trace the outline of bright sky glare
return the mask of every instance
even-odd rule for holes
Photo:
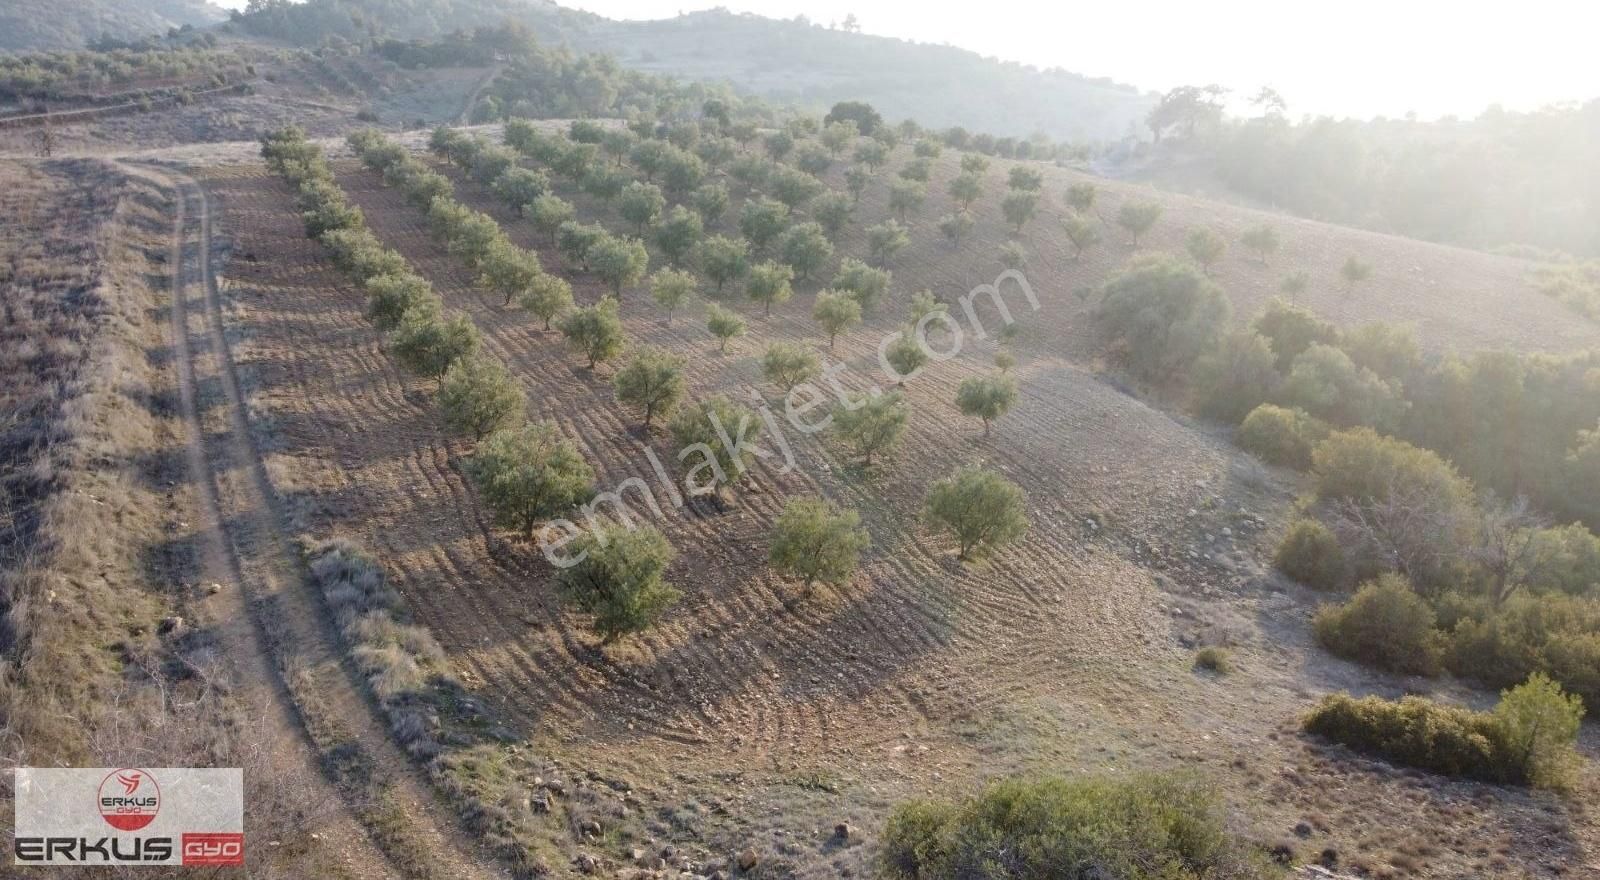
[[[686,5],[672,0],[557,0],[612,18],[655,19],[715,5],[782,19],[802,14],[823,25],[855,13],[864,32],[934,43],[948,43],[1001,59],[1107,77],[1159,92],[1176,85],[1217,83],[1246,94],[1270,84],[1287,98],[1292,118],[1304,114],[1348,116],[1474,116],[1492,103],[1517,110],[1600,97],[1600,65],[1592,48],[1600,26],[1600,3],[1593,0],[1526,0],[1513,4],[1465,0],[1351,0],[1313,3],[1306,0],[1146,0],[1139,2],[1064,3],[1045,0],[986,0],[982,3],[741,0]]]

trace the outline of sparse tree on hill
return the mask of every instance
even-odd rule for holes
[[[675,269],[667,268],[656,271],[650,278],[651,294],[655,302],[667,311],[667,322],[670,327],[675,311],[695,294],[696,284],[694,276],[687,272]]]
[[[845,172],[845,184],[852,200],[852,204],[858,204],[860,199],[871,179],[871,174],[867,169],[860,167],[852,167]]]
[[[656,243],[671,266],[676,267],[698,247],[703,235],[703,222],[700,215],[681,205],[676,205],[658,225],[655,236]]]
[[[781,130],[768,135],[763,143],[769,156],[775,161],[782,161],[793,149],[795,142],[793,135],[786,131]]]
[[[761,366],[764,377],[778,386],[787,393],[796,386],[813,378],[820,373],[820,364],[817,355],[803,344],[779,341],[769,344],[761,359]]]
[[[509,306],[511,302],[528,289],[543,272],[536,254],[519,248],[507,241],[497,243],[481,262],[479,284],[503,295],[503,305]]]
[[[1079,183],[1070,185],[1066,190],[1065,199],[1068,206],[1077,214],[1085,217],[1094,210],[1097,196],[1097,189],[1094,183]]]
[[[742,210],[740,220],[740,230],[756,251],[762,252],[788,227],[788,209],[780,202],[770,199],[762,198],[757,200],[747,201]]]
[[[670,429],[674,445],[688,454],[681,457],[686,471],[685,483],[691,494],[719,494],[718,487],[723,483],[732,488],[745,476],[754,460],[754,453],[748,445],[742,445],[733,439],[746,436],[750,426],[760,425],[759,417],[747,408],[719,395],[702,400],[696,404],[679,408],[671,420]]]
[[[1020,234],[1023,228],[1033,217],[1036,211],[1038,200],[1038,192],[1022,190],[1014,190],[1006,195],[1002,202],[1002,212],[1005,218],[1013,227],[1013,234]]]
[[[571,204],[553,194],[548,193],[534,198],[529,207],[529,216],[533,226],[546,236],[551,243],[555,243],[557,232],[562,225],[572,220],[574,216],[574,210]]]
[[[822,175],[833,164],[833,157],[821,147],[815,144],[805,144],[795,153],[795,166],[806,174],[814,177]]]
[[[1026,267],[1027,261],[1027,250],[1017,241],[1007,241],[999,247],[998,252],[1001,263],[1006,269],[1020,271]]]
[[[526,412],[526,398],[523,390],[499,361],[489,357],[478,355],[459,360],[446,371],[441,381],[438,398],[446,425],[453,431],[469,435],[478,440],[495,430],[515,423]]]
[[[410,371],[426,378],[437,378],[443,375],[455,362],[476,352],[481,341],[475,326],[464,314],[451,319],[443,319],[433,310],[412,308],[403,315],[391,338],[391,351],[398,361]]]
[[[573,307],[574,301],[570,284],[564,279],[546,272],[535,279],[519,298],[519,306],[542,320],[544,330],[551,329],[551,321]]]
[[[845,194],[831,191],[822,195],[812,204],[811,213],[830,241],[836,239],[849,223],[853,210],[852,202]]]
[[[719,340],[719,353],[726,353],[728,342],[733,338],[743,334],[745,327],[744,321],[738,314],[715,303],[708,305],[707,318],[707,330]]]
[[[747,195],[753,195],[755,189],[765,184],[776,166],[769,160],[754,155],[741,157],[732,163],[729,169],[729,175],[743,187]]]
[[[775,523],[770,541],[769,562],[777,572],[802,580],[801,598],[808,598],[818,582],[838,587],[848,582],[855,570],[861,553],[870,545],[870,539],[855,510],[842,510],[819,498],[797,498],[788,502]]]
[[[698,187],[704,182],[706,175],[705,165],[699,157],[682,150],[673,150],[668,153],[662,168],[663,185],[667,192],[671,193],[677,198],[681,198]]]
[[[1245,230],[1241,236],[1241,243],[1250,250],[1256,253],[1262,266],[1267,265],[1268,258],[1280,247],[1280,239],[1275,227],[1270,224],[1263,223]]]
[[[652,182],[657,174],[661,171],[667,155],[668,145],[662,141],[651,139],[643,139],[633,148],[630,158],[632,164],[645,176],[645,182]]]
[[[602,137],[601,146],[604,152],[613,158],[616,167],[621,168],[625,159],[633,148],[636,142],[636,138],[631,132],[624,128],[613,128],[607,130]]]
[[[965,173],[952,179],[948,186],[948,191],[952,198],[960,204],[963,210],[970,208],[971,204],[982,196],[982,182],[979,174]]]
[[[823,270],[832,258],[834,249],[819,223],[807,222],[792,226],[785,234],[779,248],[783,262],[793,269],[797,278],[802,282],[810,280],[813,275]]]
[[[467,463],[467,469],[485,503],[493,512],[497,525],[516,529],[531,541],[538,524],[588,500],[593,494],[594,474],[574,444],[562,437],[554,424],[541,422],[496,430],[481,443]]]
[[[868,140],[859,144],[854,153],[854,160],[874,172],[880,169],[887,163],[889,156],[889,147],[877,140]]]
[[[895,213],[899,221],[904,223],[908,213],[918,210],[926,199],[926,187],[921,183],[911,180],[899,180],[893,182],[890,187],[889,206]]]
[[[510,167],[494,180],[493,188],[497,196],[515,209],[519,217],[525,216],[527,207],[537,198],[549,191],[550,183],[548,178],[541,172],[518,167]]]
[[[692,205],[703,221],[705,226],[716,227],[727,210],[729,202],[729,194],[727,188],[719,183],[708,183],[697,189],[691,198]]]
[[[613,381],[619,400],[644,411],[643,427],[649,428],[655,415],[670,413],[682,398],[686,390],[682,359],[664,350],[652,347],[644,347],[638,351],[630,361],[618,371]]]
[[[908,419],[908,413],[903,394],[897,391],[874,395],[859,395],[837,405],[833,412],[832,429],[839,438],[863,458],[864,467],[871,468],[875,455],[886,454],[898,444],[903,436]]]
[[[795,274],[789,266],[771,261],[767,261],[753,266],[746,284],[747,295],[754,301],[763,304],[766,316],[770,317],[773,305],[787,302],[792,296],[791,282]]]
[[[1000,370],[1002,374],[1009,374],[1016,364],[1016,359],[1013,353],[1006,349],[1002,349],[996,352],[994,360],[995,366]]]
[[[896,385],[902,385],[927,363],[929,356],[924,346],[914,333],[909,328],[901,334],[885,349],[884,357],[895,374]]]
[[[659,187],[651,184],[634,181],[623,188],[618,200],[618,209],[621,216],[630,223],[634,224],[637,234],[643,235],[644,229],[655,221],[665,206],[665,199]]]
[[[861,261],[853,258],[844,258],[830,286],[835,290],[846,291],[860,304],[864,313],[870,313],[876,304],[887,294],[892,277],[889,271],[872,267]]]
[[[613,359],[622,352],[625,342],[625,336],[618,312],[617,301],[609,296],[601,299],[596,305],[570,312],[560,323],[559,327],[569,344],[587,357],[589,366],[592,370],[601,362]]]
[[[1028,527],[1023,491],[1018,486],[994,472],[973,465],[960,470],[950,477],[935,483],[925,501],[924,518],[930,525],[947,530],[956,538],[959,547],[958,558],[964,560],[987,553],[1022,536]]]
[[[828,123],[824,128],[819,137],[822,144],[832,157],[838,157],[843,151],[847,147],[855,141],[859,134],[856,121],[848,119]]]
[[[965,415],[981,419],[984,426],[984,437],[989,436],[991,423],[1008,412],[1015,403],[1018,393],[1017,381],[1009,375],[972,377],[963,381],[959,387],[956,400],[958,408]]]
[[[917,141],[913,148],[914,155],[918,157],[933,159],[939,157],[942,152],[942,145],[939,141],[929,138],[925,138]]]
[[[941,313],[948,314],[948,305],[934,297],[931,291],[926,289],[912,295],[908,309],[908,323],[914,329],[922,324],[922,319],[930,314]],[[940,322],[934,326],[942,327],[944,322]]]
[[[939,220],[939,229],[951,242],[953,247],[959,248],[962,239],[971,232],[975,224],[971,214],[965,210],[957,213],[946,215]]]
[[[1041,188],[1043,183],[1043,173],[1037,169],[1019,165],[1011,168],[1008,173],[1008,185],[1013,191],[1036,192]]]
[[[1074,213],[1062,217],[1063,232],[1075,247],[1074,259],[1080,259],[1085,249],[1099,242],[1100,238],[1099,224],[1090,220],[1081,213]]]
[[[828,336],[830,351],[834,350],[835,341],[838,334],[861,322],[862,316],[861,305],[850,293],[825,289],[818,293],[814,305],[813,316]]]
[[[1186,241],[1186,248],[1190,256],[1201,268],[1204,274],[1210,276],[1211,267],[1223,256],[1227,247],[1226,240],[1219,234],[1208,227],[1197,227],[1189,232]]]
[[[1118,224],[1131,234],[1133,248],[1139,247],[1141,237],[1153,227],[1161,215],[1163,209],[1159,203],[1134,199],[1129,199],[1120,206],[1117,217]]]
[[[580,561],[557,573],[557,587],[564,600],[583,612],[593,615],[592,627],[606,645],[622,636],[648,629],[669,608],[679,600],[681,594],[664,579],[664,573],[675,554],[668,540],[653,526],[644,525],[634,528],[611,527],[599,532],[583,533],[571,545],[572,557]]]
[[[990,168],[990,160],[981,154],[968,152],[962,155],[960,162],[961,173],[965,174],[981,176]]]
[[[774,172],[769,186],[772,196],[790,212],[798,210],[822,192],[826,187],[813,176],[797,169],[783,167]]]
[[[871,259],[880,266],[886,266],[900,250],[910,244],[907,228],[894,220],[890,220],[867,228],[868,251]]]
[[[1285,276],[1280,282],[1279,290],[1286,295],[1291,303],[1295,302],[1299,295],[1303,294],[1309,287],[1309,274],[1303,271],[1296,271]]]
[[[931,163],[929,159],[919,157],[908,161],[899,172],[899,177],[903,180],[925,183],[931,178]]]
[[[1371,276],[1372,266],[1351,254],[1340,269],[1340,275],[1345,285],[1346,293],[1353,293],[1356,287],[1367,280]]]
[[[609,286],[613,294],[619,296],[623,287],[635,284],[644,277],[648,269],[648,253],[643,243],[636,238],[620,238],[608,235],[592,246],[588,254],[588,260],[596,275]]]
[[[704,275],[714,283],[716,292],[720,294],[727,283],[743,278],[749,270],[749,247],[745,241],[718,235],[707,238],[698,248],[698,262]]]

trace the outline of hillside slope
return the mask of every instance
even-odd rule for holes
[[[205,0],[80,0],[67,4],[51,3],[46,0],[13,0],[0,6],[0,52],[12,52],[81,49],[90,41],[108,35],[125,41],[164,33],[170,29],[189,25],[201,27],[222,21],[227,15],[223,9]]]
[[[1027,137],[1039,131],[1057,140],[1117,139],[1143,119],[1154,99],[1129,86],[1059,70],[1046,71],[984,57],[964,49],[847,32],[804,22],[775,20],[718,9],[692,13],[661,21],[598,21],[574,41],[580,48],[613,53],[628,67],[701,80],[730,80],[741,89],[780,101],[824,107],[841,100],[866,100],[891,119],[910,118],[930,127],[960,126],[1001,136]]]

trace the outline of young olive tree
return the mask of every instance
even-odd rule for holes
[[[594,474],[574,444],[562,437],[556,426],[546,421],[497,430],[480,443],[467,464],[467,469],[485,503],[493,512],[497,525],[516,529],[531,541],[539,524],[589,499],[593,494]]]
[[[794,387],[815,377],[820,374],[820,363],[817,355],[803,344],[779,341],[769,344],[761,359],[762,375],[785,392],[791,391]]]
[[[789,501],[775,523],[770,540],[769,561],[775,571],[802,581],[800,599],[809,597],[817,583],[839,586],[848,582],[856,569],[860,555],[870,544],[870,539],[855,510],[842,510],[819,498],[799,498]]]
[[[950,477],[935,483],[930,489],[925,501],[924,518],[930,525],[950,532],[959,545],[958,559],[965,560],[985,554],[1020,537],[1028,528],[1024,497],[1020,487],[996,473],[977,466],[970,466],[959,470]]]
[[[842,332],[862,321],[862,311],[860,303],[847,292],[824,289],[817,294],[813,310],[813,316],[828,336],[830,352],[834,350],[836,337]]]
[[[522,388],[498,360],[481,354],[459,360],[446,370],[441,381],[438,398],[446,425],[452,430],[479,440],[496,429],[515,423],[526,412],[526,398]]]
[[[614,384],[619,400],[644,411],[643,427],[648,429],[655,415],[670,413],[682,398],[686,389],[683,373],[683,360],[667,351],[652,347],[645,347],[638,351],[630,361],[614,376]]]
[[[1014,377],[1002,374],[998,376],[972,377],[963,381],[959,387],[956,400],[958,408],[965,415],[981,419],[984,426],[984,436],[989,437],[991,423],[1008,412],[1015,403],[1018,395],[1018,386]]]
[[[889,452],[901,441],[908,421],[908,413],[903,394],[897,391],[874,395],[860,395],[837,405],[833,412],[832,430],[839,439],[863,458],[864,466],[871,468],[875,456]]]
[[[742,335],[745,329],[745,322],[738,314],[715,303],[708,305],[707,318],[707,329],[719,342],[719,352],[725,354],[730,340],[737,336]]]
[[[618,313],[617,300],[607,296],[593,306],[577,310],[566,315],[560,323],[559,328],[570,345],[588,358],[588,366],[592,369],[601,362],[613,359],[622,352],[625,342],[624,332]]]
[[[696,290],[696,280],[690,273],[680,270],[668,268],[657,271],[650,279],[651,295],[655,302],[667,311],[667,322],[670,327],[675,311],[693,296]]]
[[[591,627],[606,645],[622,636],[648,629],[669,608],[679,600],[681,594],[664,579],[664,574],[675,554],[668,540],[653,526],[645,525],[634,528],[613,527],[580,535],[571,545],[571,552],[579,562],[560,570],[557,576],[557,587],[563,599],[581,611],[593,615]]]

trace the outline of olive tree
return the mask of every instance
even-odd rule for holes
[[[1018,387],[1015,378],[1008,375],[971,377],[963,381],[958,389],[956,401],[958,407],[964,415],[981,419],[984,426],[984,437],[989,436],[991,423],[1008,412],[1015,403],[1018,395]]]
[[[655,302],[667,311],[669,327],[672,320],[674,312],[693,296],[696,289],[696,281],[693,275],[684,271],[669,268],[657,271],[650,279],[651,295]]]
[[[556,578],[558,591],[565,601],[593,617],[591,627],[606,645],[622,636],[647,629],[682,596],[663,576],[675,554],[668,540],[653,526],[644,525],[634,528],[612,527],[582,534],[570,544],[576,563],[560,570]]]
[[[822,270],[833,257],[834,249],[820,224],[815,222],[796,224],[785,233],[778,249],[784,263],[793,270],[798,280],[807,281],[816,273]]]
[[[443,319],[436,311],[414,308],[404,313],[391,338],[391,352],[404,367],[423,377],[437,378],[443,375],[455,362],[476,352],[480,344],[480,338],[474,324],[463,314],[451,319]]]
[[[795,273],[789,266],[770,261],[752,267],[746,286],[747,295],[752,300],[763,304],[766,316],[770,316],[773,305],[787,302],[792,296],[791,282]]]
[[[1077,215],[1086,215],[1093,211],[1097,197],[1097,189],[1095,184],[1091,183],[1070,184],[1065,193],[1065,202]]]
[[[902,439],[908,420],[908,413],[903,394],[897,391],[874,395],[859,395],[838,404],[834,409],[831,427],[837,437],[863,458],[865,467],[872,467],[874,456],[892,450]]]
[[[655,222],[665,205],[665,199],[660,188],[653,184],[634,181],[623,188],[618,198],[618,211],[625,220],[634,224],[637,234],[642,235],[646,227]]]
[[[656,243],[666,257],[669,265],[676,267],[698,246],[703,236],[703,221],[700,215],[681,205],[674,207],[658,225],[655,236]]]
[[[715,303],[708,306],[707,319],[707,330],[719,340],[719,351],[725,354],[729,340],[744,333],[745,327],[744,321],[738,314]]]
[[[1191,257],[1201,268],[1204,274],[1209,276],[1211,268],[1226,253],[1227,243],[1222,236],[1208,227],[1198,227],[1190,231],[1186,239],[1186,249]]]
[[[874,262],[881,266],[887,265],[891,259],[910,243],[908,232],[904,226],[894,220],[889,220],[884,223],[871,226],[866,229],[869,255]]]
[[[896,384],[901,385],[915,374],[929,359],[929,355],[924,345],[917,337],[911,328],[907,328],[888,345],[884,352],[884,358],[895,373]]]
[[[1137,248],[1140,243],[1140,238],[1152,228],[1160,217],[1163,209],[1159,203],[1135,199],[1129,199],[1120,206],[1117,216],[1117,223],[1131,234],[1133,247]]]
[[[948,186],[948,191],[952,198],[960,204],[963,210],[969,209],[972,203],[976,201],[982,194],[982,180],[978,174],[964,173],[952,179]]]
[[[1260,264],[1265,266],[1270,256],[1277,251],[1280,245],[1279,235],[1275,227],[1270,224],[1264,223],[1245,230],[1241,235],[1240,242],[1247,248],[1257,254]]]
[[[441,309],[440,301],[428,281],[408,271],[402,274],[380,274],[368,278],[364,285],[368,295],[367,317],[379,329],[386,332],[395,329],[407,313],[414,308],[431,306],[431,312],[437,314]]]
[[[652,347],[644,347],[615,375],[613,382],[620,401],[644,410],[643,426],[648,429],[655,415],[669,413],[683,397],[686,387],[683,371],[683,360],[667,351]]]
[[[586,356],[591,369],[601,362],[613,359],[623,351],[625,339],[616,299],[607,296],[596,304],[570,313],[559,323],[559,328],[571,346]]]
[[[959,248],[962,239],[970,233],[974,227],[974,219],[970,213],[964,210],[953,214],[946,215],[940,219],[938,226],[940,230],[951,242],[952,246]]]
[[[1024,496],[1020,487],[996,473],[977,466],[969,466],[934,484],[925,498],[924,518],[930,525],[950,532],[959,545],[958,558],[964,560],[985,554],[1024,535],[1028,527]]]
[[[441,381],[438,399],[447,427],[454,431],[472,436],[476,441],[500,427],[514,423],[526,411],[526,398],[523,390],[498,360],[483,354],[459,360],[446,371]]]
[[[697,251],[697,257],[700,268],[706,277],[714,283],[716,292],[720,294],[727,283],[743,278],[749,272],[749,245],[743,240],[717,235],[704,239]]]
[[[519,298],[519,306],[542,320],[544,330],[551,329],[552,320],[561,315],[573,307],[574,301],[570,283],[558,276],[546,273],[537,277],[522,293]]]
[[[912,180],[897,180],[890,185],[889,206],[903,224],[909,213],[914,212],[920,208],[926,199],[926,188],[922,183]]]
[[[1100,224],[1088,218],[1081,213],[1074,213],[1063,216],[1061,220],[1064,234],[1074,246],[1074,259],[1080,259],[1085,249],[1099,242],[1100,238]]]
[[[540,422],[496,430],[480,443],[467,464],[467,470],[485,503],[492,510],[497,525],[516,529],[531,540],[538,524],[588,500],[593,494],[594,473],[575,445],[561,436],[555,424]]]
[[[691,195],[690,202],[703,221],[705,226],[714,227],[718,225],[729,205],[729,193],[727,187],[719,183],[710,183],[701,186]]]
[[[1013,226],[1014,234],[1020,234],[1021,230],[1033,217],[1037,208],[1038,194],[1032,191],[1014,190],[1006,195],[1002,202],[1002,212],[1007,222]]]
[[[620,295],[622,288],[636,283],[644,277],[648,267],[648,253],[643,243],[636,238],[620,238],[608,235],[595,244],[588,253],[588,262],[597,276],[608,285],[614,295]]]
[[[762,251],[788,227],[788,209],[781,203],[765,197],[745,202],[740,219],[740,231],[755,250]]]
[[[1011,190],[1022,192],[1037,192],[1043,184],[1043,175],[1040,170],[1021,165],[1011,167],[1008,173],[1008,184]]]
[[[554,194],[547,193],[534,198],[528,207],[528,216],[534,227],[546,236],[551,243],[555,243],[558,229],[574,218],[574,209],[572,205]]]
[[[813,309],[813,316],[828,336],[830,352],[834,349],[836,337],[840,333],[862,321],[862,309],[860,303],[848,292],[825,289],[817,294]]]
[[[762,375],[786,392],[820,374],[820,363],[817,355],[803,344],[779,341],[769,344],[761,359]]]
[[[859,260],[852,258],[845,258],[842,262],[831,284],[832,289],[848,292],[861,305],[863,312],[871,312],[876,303],[886,295],[893,276],[888,270],[875,268]]]
[[[480,284],[503,295],[503,305],[509,306],[511,302],[528,289],[540,275],[544,274],[536,253],[519,248],[507,241],[501,241],[493,247],[480,263]]]
[[[746,434],[751,426],[760,424],[756,413],[718,394],[691,406],[679,407],[669,426],[674,445],[680,450],[679,458],[686,470],[685,485],[691,495],[718,494],[721,485],[732,487],[744,477],[754,459],[754,451],[733,440]]]
[[[831,191],[824,194],[813,203],[811,210],[812,215],[830,240],[834,239],[843,231],[850,221],[853,211],[852,203],[845,194]]]
[[[525,216],[528,206],[536,199],[549,191],[550,181],[546,175],[538,171],[517,167],[510,167],[494,180],[492,187],[496,195],[515,209],[519,217]]]
[[[839,586],[848,582],[856,569],[860,555],[870,544],[870,539],[855,510],[842,510],[821,498],[797,498],[788,502],[774,524],[769,547],[769,562],[776,571],[802,581],[801,598],[809,597],[817,583]]]

